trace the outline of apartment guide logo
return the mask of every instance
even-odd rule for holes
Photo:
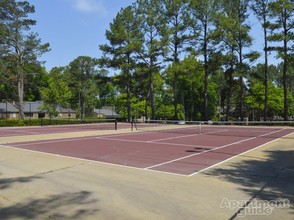
[[[229,209],[233,211],[239,216],[249,216],[266,215],[270,215],[273,213],[274,209],[283,208],[290,208],[290,201],[289,199],[269,200],[261,200],[253,199],[249,201],[235,200],[231,200],[227,198],[224,198],[221,203],[220,208],[224,208]]]

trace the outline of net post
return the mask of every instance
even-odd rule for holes
[[[133,129],[138,130],[137,127],[136,123],[134,119],[135,118],[132,118],[131,123],[131,131],[133,131],[135,130]]]
[[[200,122],[199,125],[199,129],[198,134],[201,135],[202,133],[202,122]]]
[[[115,130],[118,130],[117,123],[118,125],[117,119],[115,119]]]
[[[132,117],[131,122],[131,131],[135,130],[134,129],[134,122]]]

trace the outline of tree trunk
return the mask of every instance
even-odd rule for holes
[[[240,97],[240,115],[241,121],[244,121],[245,116],[244,115],[244,87],[243,78],[244,77],[240,76],[240,94],[241,92]]]
[[[19,69],[20,72],[18,74],[18,101],[19,115],[19,119],[22,120],[24,119],[24,99],[23,101],[24,93],[24,77],[22,72],[23,71]]]
[[[177,120],[178,118],[178,108],[177,104],[178,106],[177,91],[177,86],[178,74],[176,71],[174,74],[174,86],[173,91],[174,95],[173,99],[174,97],[174,119]]]
[[[284,59],[283,72],[283,79],[284,95],[284,121],[288,121],[288,98],[287,81],[287,59]]]
[[[230,116],[231,102],[232,91],[233,81],[233,75],[234,69],[233,71],[233,66],[230,66],[232,67],[228,70],[229,78],[229,85],[227,97],[226,106],[227,106],[226,111],[226,121],[229,121]]]
[[[151,113],[151,119],[155,119],[155,111],[154,98],[154,94],[153,90],[154,92],[153,77],[153,73],[151,73],[150,76],[150,97]]]
[[[19,114],[19,118],[20,120],[24,120],[24,74],[23,69],[21,64],[19,64],[17,65],[18,79],[18,102]],[[22,63],[22,61],[20,58],[20,63]]]
[[[266,28],[264,28],[264,33],[265,49],[265,60],[264,75],[264,79],[265,95],[264,112],[264,121],[267,121],[268,113],[268,60],[267,43],[267,35]]]
[[[127,106],[128,118],[128,122],[131,122],[131,94],[130,83],[131,85],[130,80],[130,56],[128,53],[127,57],[128,55],[127,68],[126,67],[127,74],[126,72],[127,76]]]
[[[209,73],[208,66],[207,43],[207,23],[205,23],[204,28],[204,45],[203,49],[204,59],[204,70],[205,74],[204,87],[204,120],[207,121],[208,121],[208,81]]]
[[[209,68],[205,67],[205,74],[204,89],[204,97],[205,101],[204,106],[204,120],[207,121],[208,121],[208,73],[209,75],[208,70],[208,69]],[[207,66],[206,64],[205,66]]]
[[[284,96],[284,120],[287,121],[288,121],[288,97],[287,78],[288,60],[288,47],[287,42],[288,38],[287,31],[287,25],[286,16],[284,16],[283,25],[284,32],[283,41],[284,41],[283,44],[284,44],[283,47],[284,62],[283,67],[283,78]]]

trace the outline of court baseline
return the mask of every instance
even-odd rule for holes
[[[269,138],[265,139],[265,137],[274,133],[285,131],[285,129],[280,129],[262,134],[256,137],[245,138],[235,138],[235,140],[229,137],[215,137],[220,142],[226,143],[219,146],[215,144],[207,144],[207,139],[213,139],[213,132],[218,133],[222,131],[218,130],[210,131],[210,135],[188,134],[190,135],[162,134],[155,132],[140,132],[89,137],[73,138],[45,141],[36,141],[11,144],[7,145],[9,147],[20,148],[69,157],[93,160],[97,162],[126,166],[146,170],[175,174],[190,176],[208,169],[244,153],[252,150],[278,138]],[[197,141],[201,144],[190,144]],[[188,140],[188,144],[182,143]],[[176,144],[175,140],[180,142]]]

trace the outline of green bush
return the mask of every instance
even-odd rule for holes
[[[101,123],[106,122],[109,120],[104,118],[102,118],[98,119],[89,118],[85,119],[35,119],[15,120],[0,120],[0,127],[7,127],[26,126],[39,126],[58,125],[79,124]],[[113,119],[109,119],[113,121],[109,121],[114,123]]]
[[[25,126],[25,125],[24,121],[18,120],[1,120],[0,123],[0,127],[12,127],[21,126]]]

